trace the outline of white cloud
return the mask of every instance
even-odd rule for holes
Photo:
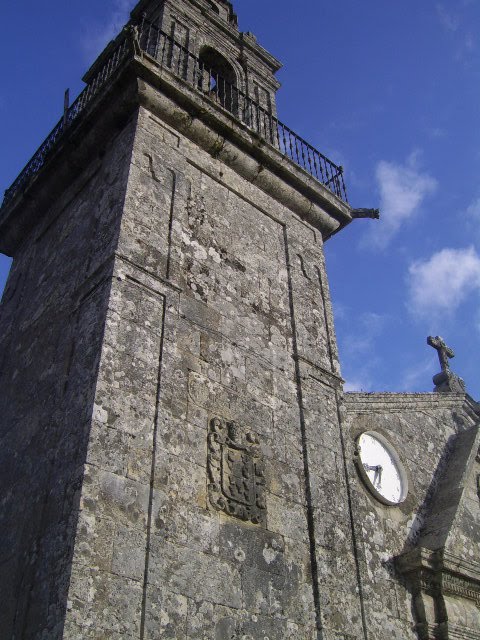
[[[458,3],[454,10],[444,4],[438,3],[436,7],[437,16],[444,30],[451,35],[451,42],[455,44],[456,50],[454,57],[457,61],[468,64],[477,48],[477,42],[475,32],[468,27],[476,22],[476,18],[469,9],[470,4],[471,5],[478,0],[463,0],[463,3]]]
[[[472,201],[465,211],[466,215],[465,220],[473,241],[478,241],[474,244],[480,243],[480,196],[478,198]]]
[[[450,31],[455,32],[459,29],[460,23],[460,17],[447,10],[443,4],[437,4],[436,7],[437,14],[442,25],[446,30]]]
[[[439,127],[434,127],[430,129],[429,128],[428,132],[431,137],[435,139],[440,139],[444,138],[448,135],[446,130]]]
[[[344,320],[348,318],[348,307],[340,302],[335,300],[332,300],[333,311],[334,315],[336,321],[340,321]]]
[[[480,333],[480,310],[479,310],[476,315],[475,322],[475,326],[478,332]]]
[[[93,56],[98,56],[103,49],[108,43],[112,39],[117,35],[128,20],[130,12],[136,4],[137,0],[114,0],[113,5],[113,10],[111,13],[109,21],[105,24],[89,25],[85,36],[83,40],[83,47],[90,60]]]
[[[477,218],[480,219],[480,197],[479,197],[470,204],[467,209],[467,214],[473,218]]]
[[[375,381],[383,363],[377,352],[378,340],[390,318],[388,315],[383,315],[372,312],[365,312],[355,318],[354,324],[351,319],[345,318],[349,323],[349,330],[340,342],[341,359],[347,372],[346,376],[345,391],[371,391],[375,386]]]
[[[415,262],[409,266],[409,291],[410,307],[415,314],[423,316],[440,312],[452,314],[465,299],[471,294],[480,292],[480,257],[473,246],[463,249],[452,249],[446,248],[434,254],[429,260]]]
[[[404,165],[383,161],[377,165],[376,176],[380,191],[381,197],[380,209],[381,213],[381,220],[376,225],[372,225],[370,234],[368,238],[370,243],[379,248],[385,248],[404,223],[417,214],[425,198],[435,192],[437,185],[437,181],[426,173],[422,172],[418,166],[418,160],[419,152],[413,152]]]
[[[371,380],[364,378],[360,378],[358,379],[354,379],[346,381],[344,385],[344,392],[369,392],[371,387]]]
[[[400,386],[403,391],[409,392],[413,392],[425,386],[425,384],[431,380],[432,373],[435,373],[435,365],[432,365],[433,356],[429,355],[428,357],[424,358],[422,362],[416,364],[404,371]]]
[[[355,329],[354,333],[347,334],[342,342],[342,349],[350,356],[362,356],[372,350],[375,340],[382,332],[389,316],[379,314],[372,312],[364,312],[356,320],[354,325]]]
[[[465,36],[464,40],[464,44],[465,48],[468,52],[473,52],[476,48],[476,41],[474,35],[471,33],[467,33]]]

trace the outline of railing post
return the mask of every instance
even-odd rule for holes
[[[141,15],[140,31],[140,34],[143,34],[144,26],[146,19],[146,13],[144,10]]]
[[[64,96],[64,102],[63,123],[63,129],[65,130],[68,124],[68,113],[70,105],[70,92],[68,87],[65,91]]]

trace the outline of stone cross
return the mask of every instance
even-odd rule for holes
[[[445,341],[439,336],[434,337],[431,336],[427,338],[427,344],[437,350],[441,366],[442,372],[450,372],[449,360],[455,356],[454,351],[446,345]]]

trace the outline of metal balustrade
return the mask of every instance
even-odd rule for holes
[[[16,194],[27,187],[31,178],[37,174],[47,161],[49,155],[74,121],[76,121],[107,81],[120,64],[128,55],[130,48],[127,38],[123,38],[106,62],[65,113],[18,176],[11,186],[5,191],[2,208],[11,201]]]
[[[348,202],[342,167],[336,165],[239,88],[226,80],[213,69],[209,68],[196,56],[155,25],[144,20],[139,27],[131,27],[125,30],[104,64],[69,108],[4,195],[3,208],[20,191],[25,189],[33,176],[37,174],[44,165],[50,153],[72,124],[77,121],[114,72],[126,58],[134,56],[136,47],[156,61],[159,66],[167,69],[197,91],[230,113],[263,140],[270,144],[324,185],[343,201]]]

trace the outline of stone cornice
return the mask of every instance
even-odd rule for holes
[[[106,86],[92,101],[51,153],[48,160],[32,179],[23,192],[19,192],[2,210],[0,221],[0,250],[12,256],[29,228],[53,202],[66,183],[72,180],[90,165],[92,160],[132,116],[139,106],[143,106],[212,155],[228,165],[244,178],[262,190],[320,231],[325,240],[352,221],[351,208],[328,189],[228,112],[203,96],[146,55],[138,55],[124,62],[115,72]]]
[[[466,576],[475,581],[480,585],[480,562],[466,560],[463,558],[458,557],[444,550],[439,552],[441,556],[441,566],[447,571],[460,574]]]
[[[443,551],[433,551],[423,548],[417,548],[396,558],[396,565],[399,572],[406,578],[407,582],[414,591],[421,590],[431,595],[450,595],[470,600],[480,607],[480,563],[466,560]]]
[[[461,628],[455,625],[448,624],[448,638],[452,640],[480,640],[480,631],[473,629],[465,627]]]
[[[480,583],[461,576],[449,573],[442,573],[441,587],[443,594],[456,596],[470,600],[474,602],[480,608]]]
[[[450,409],[460,407],[474,422],[480,418],[480,405],[467,394],[463,393],[408,393],[374,392],[370,393],[358,392],[349,392],[344,395],[347,411],[354,413],[393,411],[426,410],[430,407]]]
[[[441,407],[446,409],[462,407],[471,412],[471,404],[468,400],[465,394],[412,393],[365,393],[349,392],[345,394],[345,402],[348,411],[359,413],[367,411],[369,412],[394,411],[422,410]]]
[[[217,106],[167,70],[161,67],[147,55],[135,60],[135,70],[138,77],[146,83],[140,83],[140,103],[166,121],[171,126],[238,172],[242,177],[256,185],[321,231],[325,239],[352,221],[351,208],[310,175],[261,138],[227,111]]]

